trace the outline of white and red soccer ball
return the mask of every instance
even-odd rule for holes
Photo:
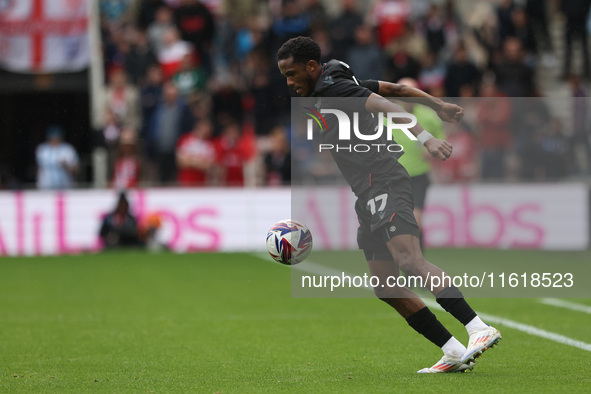
[[[312,249],[313,242],[310,230],[304,225],[294,220],[287,219],[276,223],[268,232],[266,241],[267,245],[267,249],[272,258],[278,262],[287,265],[292,265],[300,263],[307,258]]]

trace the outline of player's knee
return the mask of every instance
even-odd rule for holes
[[[374,293],[376,297],[385,302],[391,304],[390,300],[393,299],[402,298],[404,295],[401,288],[396,286],[392,286],[392,287],[384,285],[382,288],[382,286],[374,287]]]
[[[398,262],[400,269],[409,274],[419,274],[421,270],[421,265],[425,263],[420,252],[404,251],[399,251],[394,254],[394,258],[396,262]]]

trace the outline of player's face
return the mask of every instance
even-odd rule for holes
[[[295,90],[298,95],[303,96],[309,96],[313,91],[317,80],[317,76],[315,76],[315,70],[319,68],[317,62],[313,61],[309,61],[307,64],[293,62],[293,57],[289,57],[291,58],[279,60],[278,65],[281,72],[287,79],[287,85]]]

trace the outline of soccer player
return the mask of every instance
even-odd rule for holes
[[[359,219],[358,240],[359,247],[363,250],[372,276],[378,277],[383,284],[388,277],[398,277],[400,269],[411,275],[421,276],[425,281],[434,276],[442,277],[443,271],[426,260],[421,253],[418,237],[418,227],[413,214],[413,201],[411,185],[408,174],[397,160],[397,156],[384,149],[375,148],[371,153],[352,153],[345,150],[330,150],[332,156],[344,177],[358,198],[355,207]],[[318,104],[325,105],[325,98],[338,97],[355,97],[359,100],[365,100],[364,113],[359,113],[359,125],[375,124],[372,113],[404,112],[401,107],[379,95],[385,91],[412,101],[422,97],[426,104],[432,107],[443,120],[460,120],[463,113],[461,107],[441,101],[419,90],[380,81],[374,85],[372,90],[360,85],[350,68],[344,63],[334,59],[323,65],[320,61],[321,52],[317,43],[309,38],[300,36],[289,40],[282,45],[277,54],[278,66],[288,85],[300,96],[319,97]],[[470,338],[467,349],[442,325],[419,297],[405,287],[374,287],[376,296],[394,308],[414,329],[443,350],[443,357],[430,368],[420,369],[418,373],[458,372],[473,368],[474,359],[502,339],[499,331],[483,322],[465,300],[457,287],[434,287],[430,280],[427,285],[436,297],[437,302],[448,312],[466,326]],[[452,154],[452,146],[445,141],[435,138],[417,124],[409,129],[432,155],[444,160]],[[338,133],[326,131],[321,136],[324,142],[338,144]],[[351,143],[364,141],[355,136],[351,136]],[[387,143],[385,133],[381,133],[384,141],[374,141]]]

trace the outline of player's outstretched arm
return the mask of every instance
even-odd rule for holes
[[[444,121],[455,123],[461,120],[464,114],[463,108],[455,104],[448,103],[438,98],[434,97],[419,89],[401,84],[394,83],[383,81],[378,81],[379,85],[378,94],[384,97],[396,97],[402,101],[419,103],[428,106],[434,110],[440,118]]]
[[[433,156],[445,161],[445,160],[451,156],[452,150],[452,146],[446,141],[434,137],[419,124],[417,123],[415,126],[407,128],[423,145],[428,152]],[[381,112],[383,113],[406,112],[403,108],[379,95],[374,93],[372,93],[368,98],[365,104],[365,109],[370,112],[377,113]],[[393,121],[401,125],[408,122],[406,118],[392,118]]]

